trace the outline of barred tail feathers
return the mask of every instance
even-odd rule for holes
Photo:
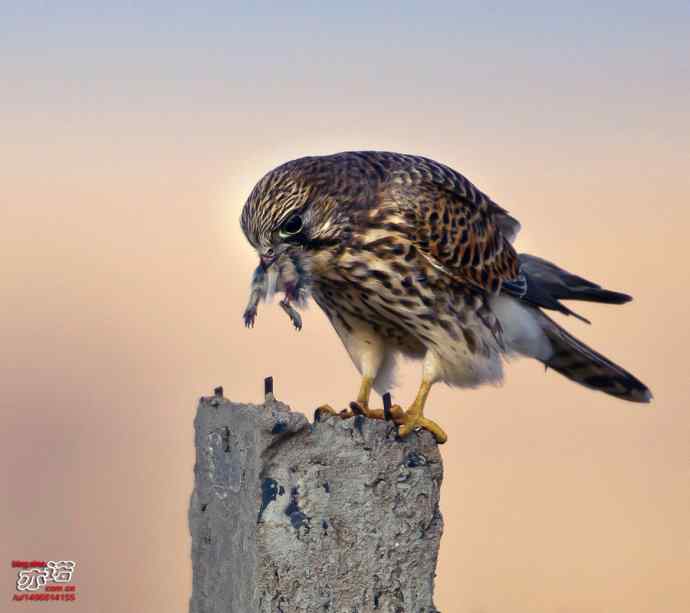
[[[563,300],[571,300],[615,304],[623,304],[633,299],[627,294],[604,289],[599,285],[573,274],[542,258],[528,254],[523,253],[519,255],[520,267],[520,276],[513,280],[503,283],[503,292],[518,298],[527,303],[537,307],[558,311],[564,314],[571,315],[585,322],[590,323],[587,319],[579,315],[561,302]]]
[[[550,357],[540,360],[547,366],[573,381],[591,389],[597,390],[622,399],[634,402],[648,402],[653,398],[650,390],[640,381],[630,373],[578,340],[541,311],[538,312],[542,329],[553,347],[553,352]]]

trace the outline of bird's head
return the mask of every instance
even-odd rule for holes
[[[338,216],[337,199],[328,188],[323,173],[317,172],[319,158],[302,158],[278,167],[263,177],[253,189],[243,208],[240,221],[244,234],[259,256],[260,264],[270,277],[278,277],[272,286],[285,292],[290,298],[297,299],[300,292],[308,292],[314,268],[318,268],[319,259],[340,243],[344,229],[342,221]]]

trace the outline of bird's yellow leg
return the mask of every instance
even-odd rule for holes
[[[368,411],[368,405],[372,387],[373,385],[373,378],[365,375],[362,379],[359,392],[357,396],[356,402],[366,411]]]
[[[345,418],[358,414],[362,414],[369,418],[380,419],[384,419],[384,413],[383,409],[369,409],[369,399],[371,394],[371,390],[373,386],[373,377],[365,375],[363,375],[356,401],[350,404],[350,408],[340,414]]]
[[[384,409],[369,409],[369,400],[373,383],[373,377],[364,375],[362,379],[356,401],[350,403],[350,408],[337,412],[329,405],[322,405],[316,410],[321,413],[325,413],[333,415],[339,415],[341,418],[346,419],[359,414],[374,419],[386,419]],[[402,411],[396,404],[391,413],[393,419],[402,415]]]
[[[427,381],[423,380],[416,397],[412,404],[405,413],[395,419],[396,423],[401,424],[398,433],[402,438],[418,428],[422,428],[427,430],[433,434],[439,444],[447,442],[447,436],[443,429],[433,421],[424,417],[423,411],[432,383]]]
[[[342,410],[338,413],[328,404],[318,407],[317,411],[333,415],[338,415],[343,419],[351,417],[357,414],[363,414],[368,417],[371,417],[368,404],[374,379],[368,376],[363,376],[357,398],[357,400],[350,406],[355,405],[354,409],[352,408]],[[381,409],[381,418],[383,418],[383,412]]]

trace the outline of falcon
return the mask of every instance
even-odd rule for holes
[[[535,255],[518,254],[512,244],[520,228],[519,222],[456,170],[428,158],[396,153],[366,151],[300,158],[281,165],[264,176],[253,189],[242,210],[240,222],[244,234],[260,258],[244,323],[253,324],[257,304],[278,290],[285,294],[281,304],[298,328],[293,304],[301,308],[311,296],[329,319],[362,377],[358,395],[344,417],[357,413],[373,418],[393,417],[402,437],[419,428],[429,430],[440,444],[448,439],[440,426],[423,415],[428,395],[435,382],[469,388],[502,382],[504,360],[514,355],[532,358],[581,385],[632,402],[649,402],[652,396],[648,388],[634,376],[574,337],[546,314],[550,310],[583,319],[561,301],[574,300],[619,304],[632,300],[629,295],[608,290]],[[399,355],[423,361],[420,391],[406,411],[395,404],[388,412],[368,406],[372,389],[383,394],[391,385],[395,362]]]

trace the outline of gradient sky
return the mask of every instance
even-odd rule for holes
[[[261,308],[255,330],[245,331],[240,321],[255,257],[236,223],[247,192],[264,173],[287,158],[351,149],[385,149],[423,154],[456,167],[522,221],[517,249],[540,255],[636,299],[623,307],[586,305],[579,309],[594,325],[563,319],[569,330],[639,376],[656,394],[651,406],[631,405],[585,390],[529,361],[512,363],[501,389],[432,391],[428,413],[448,431],[442,504],[446,525],[437,580],[437,606],[445,613],[685,613],[690,601],[690,380],[688,369],[690,276],[687,253],[690,187],[690,11],[688,3],[592,3],[562,8],[546,2],[499,5],[444,3],[203,3],[142,3],[26,2],[0,7],[0,327],[1,453],[6,501],[0,512],[5,598],[11,598],[16,574],[9,566],[11,559],[76,559],[80,597],[72,611],[183,613],[192,587],[186,514],[193,469],[192,423],[197,398],[221,383],[232,400],[259,401],[263,376],[273,374],[278,397],[308,414],[323,401],[344,407],[357,391],[358,376],[326,319],[314,305],[304,315],[305,329],[297,335],[276,305]],[[393,397],[409,403],[418,384],[418,364],[404,365]]]

